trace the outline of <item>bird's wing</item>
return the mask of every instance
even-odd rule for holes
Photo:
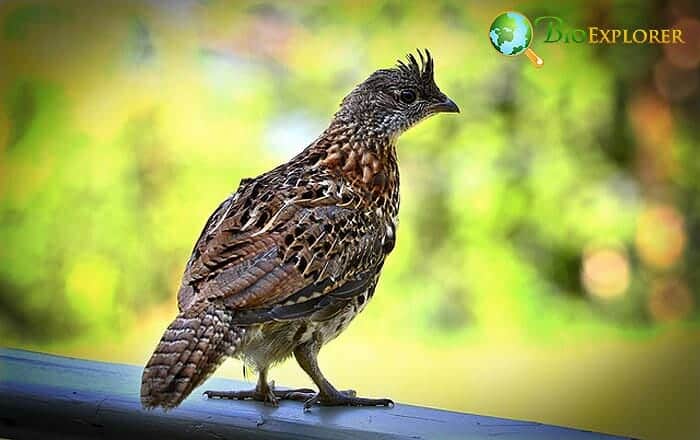
[[[178,297],[180,309],[185,310],[193,304],[206,300],[220,300],[226,307],[240,311],[249,310],[250,320],[289,319],[318,311],[333,300],[345,300],[374,286],[378,271],[384,259],[383,245],[386,238],[386,229],[373,214],[349,206],[348,200],[335,199],[317,191],[294,188],[266,189],[264,182],[252,182],[241,187],[237,193],[221,204],[208,221],[196,244],[186,270]]]

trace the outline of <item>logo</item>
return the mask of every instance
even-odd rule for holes
[[[608,29],[595,26],[590,26],[584,29],[580,29],[567,27],[563,19],[557,16],[540,16],[535,19],[535,25],[542,23],[547,25],[544,43],[561,43],[566,44],[573,43],[596,44],[685,44],[681,29],[628,29],[612,28]],[[493,20],[489,32],[489,38],[494,48],[503,55],[510,56],[516,56],[524,53],[536,67],[543,67],[543,60],[530,48],[534,35],[533,26],[527,17],[519,12],[508,11],[500,14]]]
[[[534,33],[532,25],[527,17],[520,13],[512,11],[507,11],[497,16],[493,21],[490,27],[489,35],[491,43],[496,50],[503,55],[510,56],[516,56],[524,53],[536,67],[543,67],[543,60],[529,47],[532,41]]]
[[[563,19],[556,16],[543,16],[535,18],[535,25],[546,21],[547,29],[545,43],[555,43],[559,42],[568,43],[613,44],[619,43],[628,44],[685,44],[681,29],[636,29],[632,30],[626,29],[608,29],[592,26],[585,29],[567,29]]]

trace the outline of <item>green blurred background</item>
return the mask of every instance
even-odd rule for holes
[[[375,299],[348,331],[323,350],[320,363],[336,386],[416,404],[564,425],[652,439],[687,439],[700,437],[700,168],[699,7],[691,1],[623,2],[601,0],[554,6],[545,1],[483,4],[460,1],[309,2],[303,3],[184,1],[165,2],[9,1],[0,3],[0,345],[143,365],[176,309],[175,295],[188,253],[209,213],[247,176],[255,176],[298,153],[324,128],[345,93],[379,67],[387,67],[416,47],[429,47],[436,59],[436,82],[462,108],[462,114],[428,120],[400,138],[402,201],[398,245],[387,263]],[[533,47],[546,63],[536,70],[525,57],[504,58],[491,47],[487,30],[495,14],[513,8],[531,17],[556,14],[574,27],[683,28],[683,46],[544,44],[544,28],[536,27]],[[272,377],[285,385],[311,384],[292,360],[273,371]],[[228,361],[217,374],[242,379],[240,362]]]

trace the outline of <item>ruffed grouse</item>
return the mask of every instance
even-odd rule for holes
[[[306,409],[315,404],[368,406],[393,404],[389,399],[360,398],[352,391],[339,391],[324,378],[316,359],[322,346],[343,331],[373,296],[385,258],[394,249],[399,201],[399,174],[395,146],[398,136],[420,121],[439,112],[460,112],[456,104],[440,91],[433,79],[433,61],[427,49],[424,54],[419,50],[420,64],[413,55],[393,68],[376,71],[346,96],[327,129],[295,158],[255,178],[242,179],[239,189],[223,202],[209,218],[188,261],[178,295],[179,313],[165,332],[143,372],[141,390],[142,406],[172,408],[178,405],[229,356],[237,357],[259,372],[257,387],[251,391],[205,392],[210,397],[259,400],[276,404],[279,399],[304,400]],[[267,380],[269,367],[293,355],[320,390],[277,390]]]

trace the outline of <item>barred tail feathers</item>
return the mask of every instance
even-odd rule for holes
[[[212,304],[202,307],[194,307],[180,313],[167,329],[143,371],[141,389],[141,402],[143,407],[149,409],[160,406],[167,409],[176,407],[199,385],[211,375],[227,356],[232,355],[238,347],[244,332],[243,328],[233,326],[231,313]]]

